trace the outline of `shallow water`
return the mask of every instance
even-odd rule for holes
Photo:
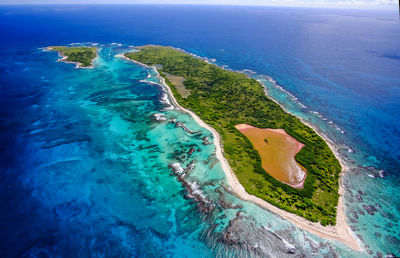
[[[65,256],[75,255],[116,256],[142,255],[177,256],[254,255],[265,255],[273,252],[280,256],[292,252],[306,254],[312,252],[310,239],[308,245],[294,240],[293,232],[306,237],[314,238],[299,230],[292,231],[290,223],[284,221],[250,203],[243,202],[229,193],[224,174],[214,154],[214,145],[203,145],[205,136],[212,142],[212,134],[202,128],[189,116],[177,110],[172,110],[161,87],[153,82],[158,80],[154,71],[116,57],[124,49],[106,45],[100,51],[100,56],[95,62],[95,69],[74,69],[74,64],[56,63],[57,55],[36,50],[30,59],[24,60],[33,68],[29,76],[36,83],[29,83],[30,91],[19,97],[30,101],[29,108],[23,115],[25,128],[21,129],[15,146],[30,155],[21,154],[15,168],[9,167],[7,171],[11,196],[2,196],[10,199],[2,204],[9,211],[3,221],[18,219],[3,229],[1,250],[5,256],[16,255],[30,256],[55,254]],[[166,121],[155,121],[155,113],[162,114]],[[175,122],[180,122],[194,134],[188,133]],[[332,248],[337,244],[333,243],[320,249]],[[18,230],[11,231],[10,226],[18,226]],[[36,99],[35,95],[41,95],[41,99]],[[9,117],[10,122],[17,118]]]
[[[211,133],[201,128],[187,115],[175,110],[169,110],[165,95],[154,72],[114,56],[131,49],[127,46],[154,43],[179,47],[199,55],[211,57],[207,60],[235,70],[242,70],[265,85],[269,94],[291,112],[312,123],[333,141],[351,169],[344,176],[348,222],[362,239],[363,247],[373,254],[399,254],[399,147],[400,138],[398,119],[399,76],[398,47],[400,33],[396,17],[390,12],[264,8],[132,6],[128,7],[60,7],[42,6],[38,7],[1,7],[0,33],[6,36],[0,43],[0,93],[0,124],[1,208],[0,244],[1,256],[206,256],[262,256],[283,257],[303,254],[307,256],[324,255],[361,256],[339,243],[323,240],[296,228],[290,223],[250,203],[241,201],[230,193],[219,163],[214,159],[214,145],[203,145],[203,137],[212,137]],[[45,52],[37,48],[86,41],[98,42],[102,49],[93,69],[74,69],[72,64],[56,63],[57,54]],[[188,133],[170,121],[175,119],[197,134]],[[167,121],[156,121],[154,114],[163,114]]]

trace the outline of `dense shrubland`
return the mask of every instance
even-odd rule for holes
[[[92,65],[93,58],[94,59],[97,55],[97,51],[96,47],[71,47],[59,46],[55,46],[53,47],[49,47],[50,50],[60,52],[63,56],[67,56],[66,61],[76,62],[80,63],[82,67],[87,67]]]

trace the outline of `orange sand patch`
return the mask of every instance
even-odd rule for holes
[[[306,169],[295,161],[294,157],[301,149],[304,145],[288,134],[282,129],[264,129],[245,124],[239,124],[239,125],[234,126],[248,138],[260,155],[263,169],[276,179],[295,188],[303,188],[304,183],[306,176]]]

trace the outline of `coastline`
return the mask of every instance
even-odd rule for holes
[[[343,202],[344,189],[341,182],[343,173],[347,170],[347,168],[330,141],[311,125],[301,119],[303,123],[311,127],[319,136],[323,138],[340,163],[342,167],[339,180],[339,199],[337,209],[337,218],[335,226],[323,226],[319,223],[312,222],[295,214],[282,210],[275,206],[255,196],[248,194],[243,187],[230,167],[223,154],[221,139],[217,131],[208,125],[203,121],[193,112],[180,106],[176,100],[170,88],[166,83],[164,78],[159,73],[156,67],[146,65],[137,61],[127,58],[123,54],[115,55],[124,59],[138,64],[147,68],[154,69],[156,72],[160,81],[161,86],[166,90],[174,106],[175,106],[184,112],[192,116],[195,121],[202,127],[212,132],[214,139],[214,144],[216,147],[216,156],[218,160],[220,160],[222,169],[225,173],[229,186],[234,194],[241,199],[251,202],[278,215],[294,224],[298,227],[322,238],[338,241],[345,244],[356,251],[363,251],[359,243],[347,224],[344,209],[344,200]],[[266,95],[274,101],[267,93],[265,87],[264,88]]]
[[[341,172],[339,176],[339,188],[338,192],[339,194],[339,198],[337,208],[337,217],[335,226],[327,226],[330,227],[334,227],[336,232],[337,236],[343,235],[346,239],[351,240],[353,247],[346,243],[349,246],[358,251],[364,251],[361,247],[357,237],[355,235],[351,230],[347,223],[345,214],[344,195],[344,189],[342,181],[343,179],[343,175],[348,169],[345,162],[341,157],[336,148],[333,142],[322,132],[314,125],[300,117],[298,117],[300,121],[308,126],[314,130],[316,134],[320,136],[324,140],[339,162],[342,168]],[[256,80],[263,86],[265,93],[268,97],[282,108],[286,112],[290,113],[284,106],[273,98],[268,94],[267,89],[260,80]],[[311,222],[309,223],[318,224]],[[345,243],[344,241],[341,242]]]

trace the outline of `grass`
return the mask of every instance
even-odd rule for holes
[[[184,78],[180,76],[176,76],[166,73],[164,73],[165,77],[172,83],[180,95],[181,97],[186,98],[191,94],[191,91],[185,88],[184,83]]]
[[[319,222],[323,225],[334,225],[336,221],[336,207],[338,203],[339,175],[342,167],[324,140],[311,128],[303,123],[296,117],[286,112],[278,105],[266,96],[262,85],[255,80],[247,77],[243,74],[226,70],[193,57],[170,47],[156,46],[152,45],[138,48],[142,51],[124,54],[129,58],[147,65],[156,65],[161,75],[169,86],[180,105],[193,111],[205,122],[216,129],[221,136],[224,153],[226,159],[246,191],[282,209],[296,214],[314,222]],[[296,161],[308,170],[303,189],[296,189],[282,183],[271,176],[262,168],[260,156],[247,138],[234,127],[238,124],[248,124],[261,128],[285,129],[287,133],[305,145],[295,157]],[[186,89],[191,91],[190,95],[184,98],[179,94],[175,86],[168,79],[165,73],[185,78],[183,82]]]

